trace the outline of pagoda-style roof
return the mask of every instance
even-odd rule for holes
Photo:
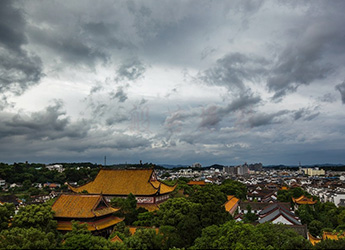
[[[297,204],[300,205],[306,204],[309,205],[313,205],[318,201],[315,201],[311,198],[309,198],[307,197],[303,195],[298,198],[293,198],[292,196],[292,201]]]
[[[98,217],[106,215],[111,214],[119,210],[119,209],[111,207],[104,199],[101,195],[91,195],[69,194],[63,194],[53,203],[52,209],[55,213],[54,217],[59,218],[73,218],[77,219],[86,218],[91,218]]]
[[[288,221],[293,225],[303,225],[299,221],[295,216],[295,214],[290,211],[285,205],[286,204],[278,203],[272,203],[272,204],[264,209],[259,213],[260,217],[258,221],[259,223],[272,222],[281,217]]]
[[[159,205],[157,204],[137,204],[137,208],[141,208],[140,207],[147,209],[150,213],[151,212],[158,210],[159,210]]]
[[[131,193],[136,196],[140,195],[144,195],[165,194],[172,192],[176,187],[176,185],[172,187],[164,184],[156,179],[153,169],[101,169],[95,179],[95,180],[88,183],[79,187],[68,186],[74,192],[81,192],[85,190],[90,194],[117,195],[127,195]]]
[[[232,195],[228,195],[227,197],[228,201],[224,204],[225,208],[225,210],[233,215],[235,213],[235,209],[237,208],[239,201],[239,199]]]
[[[336,233],[330,232],[323,232],[322,239],[324,240],[328,239],[332,240],[336,240],[340,239],[345,238],[345,233],[341,233],[337,232]]]
[[[310,242],[313,246],[321,241],[322,240],[313,236],[308,232],[308,238]]]
[[[109,240],[112,242],[123,242],[121,238],[117,235],[116,235],[111,239]]]
[[[345,233],[341,233],[337,232],[333,233],[334,232],[326,232],[324,231],[322,235],[322,239],[318,238],[317,238],[313,236],[308,232],[308,238],[312,245],[314,245],[322,241],[323,240],[329,239],[330,240],[338,240],[344,238],[345,238]]]
[[[113,216],[108,216],[108,217],[98,220],[94,221],[80,222],[78,223],[85,223],[87,224],[87,228],[89,231],[93,231],[100,230],[113,226],[120,222],[124,220],[124,218],[121,218]],[[70,221],[58,221],[57,224],[57,230],[62,231],[71,231],[72,229],[72,222]]]

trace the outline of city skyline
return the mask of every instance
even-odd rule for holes
[[[230,165],[260,162],[264,165],[284,164],[289,165],[308,165],[329,163],[345,164],[345,156],[345,30],[344,1],[177,1],[136,1],[0,1],[0,162],[89,162],[102,164],[106,154],[108,164],[151,162],[156,164],[189,165],[199,161],[203,166],[215,164]]]

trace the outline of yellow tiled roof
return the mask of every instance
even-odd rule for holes
[[[230,211],[239,201],[239,199],[234,196],[230,195],[228,196],[228,200],[225,204],[225,208],[227,212],[231,212]]]
[[[337,240],[343,238],[345,238],[345,233],[342,234],[338,233],[327,232],[323,232],[323,240],[329,239],[333,240]]]
[[[308,232],[308,236],[309,240],[310,241],[312,245],[314,245],[320,242],[322,240],[314,237]]]
[[[155,181],[151,181],[151,183],[154,187],[154,188],[158,189],[161,183],[161,182],[157,180]]]
[[[204,181],[190,181],[186,184],[189,185],[197,185],[202,186],[206,185],[206,182]]]
[[[177,185],[177,183],[173,186],[169,186],[163,183],[161,183],[160,188],[160,194],[166,194],[171,192],[174,191]]]
[[[114,242],[123,242],[121,238],[117,235],[116,235],[109,241]]]
[[[158,210],[159,210],[159,206],[156,204],[137,204],[137,208],[141,207],[146,209],[150,212],[152,212]]]
[[[114,216],[110,216],[104,219],[92,222],[85,222],[87,225],[87,229],[90,231],[100,230],[113,226],[122,221],[123,221],[123,218],[119,218]],[[72,225],[71,221],[58,221],[57,230],[62,231],[71,231],[72,229]],[[81,222],[80,222],[81,224],[83,223]]]
[[[72,191],[77,192],[81,192],[85,190],[90,194],[118,195],[127,195],[131,193],[134,195],[152,195],[158,193],[161,187],[161,193],[165,193],[173,191],[176,187],[170,187],[156,180],[150,180],[153,173],[153,169],[128,169],[130,170],[114,169],[107,170],[105,169],[101,169],[94,181],[88,183],[82,186],[76,188],[69,186]]]
[[[102,201],[102,195],[90,195],[68,194],[63,194],[53,203],[52,209],[55,213],[54,217],[78,218],[91,218],[113,213],[120,209],[113,208],[109,206],[100,209],[96,209],[97,205]]]
[[[306,204],[311,205],[316,203],[318,201],[315,201],[311,198],[306,197],[306,196],[303,195],[298,198],[293,198],[292,196],[292,201],[298,204],[303,205],[301,204]]]

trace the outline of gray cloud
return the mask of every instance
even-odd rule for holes
[[[284,121],[283,120],[281,117],[282,116],[289,113],[290,112],[286,110],[282,110],[277,112],[269,114],[265,113],[258,113],[248,119],[248,122],[251,128],[268,125],[271,124],[278,124]]]
[[[317,107],[316,107],[312,109],[306,108],[301,108],[298,110],[294,112],[293,111],[293,116],[294,120],[298,120],[302,118],[304,120],[308,121],[312,120],[317,117],[320,113],[321,112],[316,112]]]
[[[242,111],[251,108],[260,103],[261,99],[259,96],[254,96],[251,94],[244,94],[233,100],[229,104],[224,106],[215,104],[194,108],[187,110],[179,108],[179,109],[175,111],[170,113],[165,119],[164,124],[164,128],[171,132],[180,132],[184,129],[186,129],[186,126],[195,130],[201,128],[213,128],[219,125],[221,121],[232,113],[238,111]]]
[[[118,99],[118,101],[122,103],[126,101],[128,99],[127,95],[124,91],[123,87],[118,87],[116,93],[112,92],[111,94],[110,92],[111,99]]]
[[[335,102],[337,98],[336,97],[336,96],[330,93],[326,93],[328,94],[325,94],[321,97],[317,99],[320,100],[322,102],[331,103]]]
[[[216,66],[203,72],[199,74],[199,79],[211,85],[224,86],[233,91],[238,91],[241,93],[245,91],[246,87],[244,81],[249,81],[253,82],[258,81],[267,73],[267,69],[264,67],[269,63],[266,59],[252,55],[247,56],[247,55],[240,53],[231,53],[216,61]]]
[[[65,137],[72,138],[78,138],[86,136],[89,128],[89,125],[83,121],[75,123],[71,123],[68,117],[65,117],[65,112],[61,110],[63,106],[60,101],[56,101],[54,105],[47,107],[44,111],[35,112],[28,116],[24,116],[19,114],[8,116],[8,115],[2,118],[3,121],[0,130],[0,138],[15,136],[23,136],[28,139],[39,140],[52,140]]]
[[[115,23],[107,23],[103,22],[99,21],[101,22],[89,22],[84,24],[83,27],[85,34],[89,40],[93,43],[98,45],[100,47],[111,48],[115,48],[120,50],[124,48],[131,48],[131,49],[135,47],[136,46],[132,45],[130,41],[125,41],[121,38],[119,37],[119,33],[121,33],[121,31],[119,25]]]
[[[117,76],[116,75],[115,81],[134,81],[143,76],[146,70],[146,66],[138,59],[137,58],[133,58],[129,60],[128,60],[119,66],[119,67],[116,72]]]
[[[294,38],[280,53],[272,69],[271,74],[267,80],[267,85],[269,90],[274,93],[273,99],[277,100],[289,93],[294,92],[302,85],[307,85],[329,77],[343,62],[343,58],[336,54],[345,49],[345,37],[342,35],[345,31],[343,24],[345,20],[344,15],[340,14],[337,8],[344,8],[344,4],[339,1],[334,5],[328,5],[325,1],[315,5],[311,4],[306,12],[306,19],[298,20],[298,23],[292,22],[290,23],[295,26],[290,26],[288,30],[289,39]]]
[[[77,65],[84,65],[93,68],[97,61],[106,62],[109,60],[109,56],[99,47],[94,46],[86,41],[85,37],[83,37],[83,34],[78,33],[74,30],[67,32],[64,27],[52,25],[49,29],[45,28],[31,27],[30,33],[30,37],[33,42],[41,46],[44,46],[49,49],[54,51],[58,57],[64,61],[62,62]]]
[[[342,103],[345,104],[345,80],[343,83],[336,85],[336,90],[338,90],[340,92]]]
[[[247,95],[243,95],[236,99],[231,102],[231,103],[224,107],[214,106],[210,106],[203,110],[201,117],[202,117],[202,120],[199,126],[200,127],[206,127],[210,128],[215,126],[219,124],[219,122],[223,120],[226,116],[233,112],[246,109],[250,107],[252,107],[260,103],[261,99],[259,96]]]
[[[25,28],[26,22],[23,16],[23,12],[11,6],[16,2],[10,1],[1,1],[0,4],[0,92],[3,94],[8,91],[18,95],[22,94],[26,89],[33,85],[37,84],[43,75],[42,72],[42,67],[40,58],[22,49],[22,45],[27,44],[27,39],[25,35]]]

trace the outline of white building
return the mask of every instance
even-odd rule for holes
[[[325,170],[317,168],[304,168],[306,169],[302,169],[304,173],[305,174],[310,176],[314,176],[325,175]]]
[[[57,164],[53,165],[46,166],[46,169],[47,167],[50,171],[55,170],[56,170],[60,173],[62,173],[64,170],[63,165]]]

